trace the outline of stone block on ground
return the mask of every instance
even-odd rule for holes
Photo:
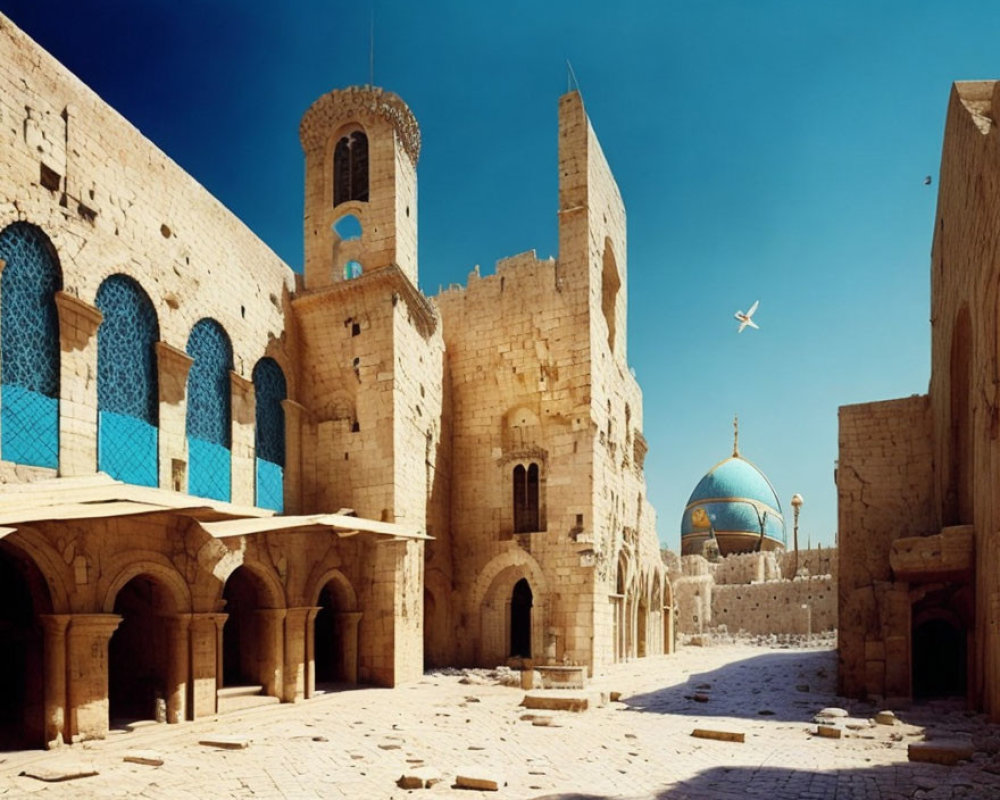
[[[199,744],[206,746],[232,750],[245,749],[249,747],[250,741],[247,737],[233,736],[225,736],[221,735],[199,740]]]
[[[481,790],[486,791],[499,791],[500,782],[497,778],[477,768],[464,768],[457,771],[455,785],[457,788]]]
[[[430,788],[442,780],[440,774],[437,770],[430,767],[418,767],[409,769],[397,780],[397,784],[400,788],[407,789],[413,789]]]
[[[884,710],[879,712],[874,716],[874,720],[877,724],[884,725],[895,725],[897,721],[896,715],[890,710]]]
[[[47,782],[60,782],[99,775],[98,771],[90,764],[66,761],[34,765],[22,771],[20,775]]]
[[[816,730],[816,734],[821,737],[827,738],[838,739],[842,738],[843,734],[842,729],[833,725],[825,724],[818,724]]]
[[[601,693],[558,690],[543,691],[527,693],[524,698],[521,705],[529,709],[552,710],[559,710],[581,712],[593,707],[600,707],[606,703],[605,696]]]
[[[127,752],[123,758],[124,762],[150,766],[160,766],[164,763],[164,759],[159,753],[149,750],[136,750]]]
[[[956,764],[960,761],[971,759],[974,752],[974,748],[971,742],[966,740],[934,740],[922,742],[916,742],[908,745],[908,757],[910,761],[933,763],[951,766]]]
[[[692,737],[742,743],[745,741],[745,733],[739,732],[711,729],[705,729],[697,728],[692,731]]]

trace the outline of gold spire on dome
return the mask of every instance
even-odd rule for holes
[[[738,424],[738,415],[734,415],[734,420],[733,424],[734,430],[734,436],[733,457],[739,457],[738,442],[739,435]]]

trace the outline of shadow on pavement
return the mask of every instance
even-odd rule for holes
[[[686,682],[623,698],[623,702],[632,710],[646,712],[704,717],[719,716],[750,719],[763,718],[786,721],[809,721],[823,707],[850,702],[836,696],[836,650],[786,651],[778,650],[731,663],[715,670],[690,675]]]

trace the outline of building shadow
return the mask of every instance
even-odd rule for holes
[[[981,764],[967,763],[952,767],[924,763],[904,762],[896,764],[864,768],[816,771],[764,766],[714,767],[702,771],[691,778],[643,795],[601,795],[570,793],[552,793],[531,798],[531,800],[741,800],[747,796],[778,800],[805,798],[812,800],[910,800],[915,797],[940,798],[974,798],[981,800],[1000,797],[1000,775],[983,770]]]
[[[703,717],[726,717],[807,722],[822,708],[833,705],[850,709],[855,703],[836,696],[837,651],[830,649],[809,651],[773,651],[729,663],[717,669],[689,675],[685,681],[649,692],[626,697],[622,700],[631,711]],[[869,705],[865,707],[864,715],[871,713]]]

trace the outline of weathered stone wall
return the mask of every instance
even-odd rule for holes
[[[291,398],[296,397],[297,383],[288,301],[295,282],[293,272],[232,214],[109,106],[4,18],[0,17],[0,55],[6,67],[0,76],[0,148],[5,169],[0,177],[0,230],[18,220],[38,226],[51,240],[60,261],[63,292],[72,298],[61,312],[64,335],[72,345],[63,351],[60,415],[60,475],[85,474],[96,470],[96,321],[92,310],[98,286],[112,273],[132,276],[145,289],[156,311],[162,342],[184,352],[192,325],[207,315],[219,321],[233,345],[234,369],[244,391],[255,364],[264,354],[274,357],[284,370]],[[184,418],[176,403],[161,403],[161,487],[173,488],[171,461],[187,464]],[[233,416],[233,501],[253,504],[253,432]],[[3,473],[10,479],[37,474],[8,464]],[[42,184],[43,169],[52,174],[45,180],[53,189]]]
[[[560,253],[558,262],[537,260],[533,252],[502,260],[493,276],[470,275],[467,287],[450,289],[435,298],[441,310],[452,386],[453,463],[462,465],[452,478],[451,557],[458,594],[453,613],[462,632],[454,644],[459,661],[488,663],[502,658],[507,634],[506,603],[515,582],[528,577],[534,595],[532,655],[599,666],[631,653],[662,651],[664,644],[663,600],[665,589],[655,532],[655,516],[644,495],[641,392],[625,361],[625,217],[620,195],[576,92],[560,100]],[[539,463],[541,476],[539,532],[515,534],[511,498],[514,467]]]
[[[936,519],[933,504],[933,463],[930,404],[926,396],[841,407],[840,412],[839,459],[837,471],[839,543],[839,690],[849,695],[905,696],[909,694],[910,626],[908,586],[893,581],[888,557],[894,540],[906,536],[917,536],[934,531]]]
[[[820,549],[799,551],[799,570],[811,564],[814,568],[833,567],[833,573],[813,573],[791,580],[792,554],[774,551],[728,555],[715,564],[699,556],[681,556],[670,575],[675,597],[678,633],[690,635],[713,632],[723,628],[730,633],[802,635],[836,629],[838,624],[836,582],[837,550]],[[783,576],[782,566],[788,567]]]

